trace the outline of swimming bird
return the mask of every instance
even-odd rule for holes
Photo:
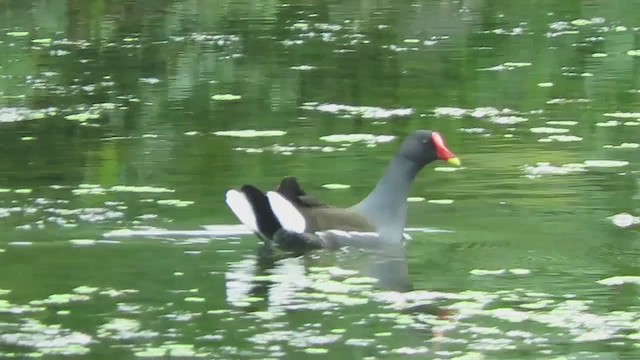
[[[295,177],[284,177],[276,189],[265,193],[251,185],[244,185],[238,190],[232,189],[226,192],[226,203],[239,220],[266,243],[272,241],[286,249],[338,248],[344,246],[368,247],[387,242],[402,242],[407,213],[407,198],[415,178],[424,166],[436,160],[443,160],[459,167],[461,161],[447,147],[443,138],[438,132],[427,130],[418,130],[409,135],[403,142],[395,156],[391,159],[383,175],[369,195],[353,206],[344,208],[329,205],[305,193]]]

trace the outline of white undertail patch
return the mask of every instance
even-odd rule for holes
[[[253,208],[250,203],[246,197],[242,192],[233,189],[226,192],[226,198],[225,200],[227,204],[232,211],[240,221],[242,223],[254,232],[258,232],[257,220]]]
[[[298,233],[304,233],[306,228],[306,221],[304,217],[296,207],[279,193],[270,190],[267,194],[271,209],[282,226],[285,230]]]

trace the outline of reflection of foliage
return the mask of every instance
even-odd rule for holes
[[[579,121],[570,134],[603,144],[625,136],[614,129],[592,129],[594,115],[586,105],[550,105],[546,101],[556,98],[589,98],[595,108],[612,101],[623,112],[634,97],[625,91],[637,84],[633,58],[625,54],[631,46],[630,31],[603,32],[602,28],[627,24],[630,19],[615,20],[614,13],[635,13],[637,5],[630,3],[583,8],[579,3],[515,6],[500,2],[458,5],[430,1],[419,6],[377,1],[306,1],[290,3],[271,1],[77,1],[60,2],[33,1],[16,4],[1,14],[7,28],[30,32],[26,37],[1,36],[0,66],[4,76],[0,76],[0,104],[36,108],[56,107],[61,111],[55,122],[70,114],[83,114],[95,103],[114,104],[115,108],[100,113],[99,128],[78,130],[79,124],[60,125],[56,135],[65,140],[43,151],[40,157],[64,156],[70,144],[77,144],[74,166],[80,169],[87,153],[100,154],[105,148],[79,139],[134,135],[132,141],[118,143],[103,156],[106,172],[117,171],[125,180],[142,182],[166,177],[166,169],[179,169],[199,178],[195,183],[208,184],[218,171],[235,172],[239,161],[259,178],[274,171],[267,154],[248,157],[229,148],[247,146],[243,140],[192,137],[189,142],[174,138],[194,129],[204,134],[216,130],[261,128],[290,130],[282,141],[293,141],[300,145],[317,145],[318,137],[332,133],[383,133],[401,135],[414,128],[433,127],[444,132],[454,148],[473,162],[477,144],[471,136],[452,133],[461,123],[468,127],[484,126],[500,134],[503,128],[470,118],[451,121],[421,115],[438,106],[514,108],[523,112],[545,110],[543,116],[532,116],[523,126],[548,116]],[[356,106],[378,106],[384,108],[414,108],[415,120],[392,120],[388,125],[373,127],[368,119],[335,120],[335,116],[302,109],[303,104],[311,101]],[[276,166],[277,172],[311,173],[308,154],[293,154]],[[580,143],[545,158],[529,157],[534,161],[574,161],[589,155],[577,154]],[[39,138],[47,138],[50,127],[22,124],[17,127]],[[501,155],[503,168],[522,165],[521,151]],[[500,71],[477,71],[502,64],[521,62],[532,66]],[[242,97],[234,102],[212,101],[212,95],[236,94]],[[560,26],[578,32],[548,36]],[[608,52],[605,58],[590,57],[593,52]],[[632,75],[618,82],[620,69]],[[251,147],[271,146],[274,142],[266,141]],[[601,145],[591,157],[604,155]],[[549,18],[548,11],[560,14],[558,18]],[[53,41],[30,42],[44,37]],[[595,77],[581,76],[590,73],[602,74]],[[360,170],[368,172],[369,162]],[[140,139],[143,134],[158,136]],[[385,147],[380,156],[389,156]],[[543,82],[554,86],[537,86]]]

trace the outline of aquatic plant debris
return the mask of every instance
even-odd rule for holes
[[[622,143],[618,145],[613,145],[607,144],[603,145],[603,148],[616,149],[635,149],[640,148],[640,144],[638,143]]]
[[[535,165],[524,165],[524,171],[527,177],[532,178],[536,178],[549,175],[564,175],[583,172],[587,171],[586,169],[586,165],[579,163],[572,163],[560,165],[561,166],[553,165],[548,162],[539,162]]]
[[[433,204],[446,205],[451,204],[455,201],[451,199],[431,199],[426,202]]]
[[[257,130],[250,129],[246,130],[239,130],[217,131],[212,133],[219,136],[238,137],[246,138],[259,137],[266,137],[281,136],[286,134],[286,131],[278,130]]]
[[[529,129],[532,133],[547,134],[555,134],[566,133],[570,131],[570,130],[565,128],[545,127],[534,127]]]
[[[378,135],[368,134],[356,133],[354,134],[338,134],[328,135],[320,137],[320,140],[328,142],[348,142],[346,143],[363,142],[368,144],[387,143],[393,141],[395,138],[395,136],[389,135]]]
[[[570,135],[551,135],[547,137],[539,139],[538,141],[541,142],[549,142],[553,141],[564,142],[576,142],[581,141],[584,139],[581,137]]]
[[[635,225],[640,224],[640,218],[632,215],[628,213],[623,212],[612,216],[608,218],[613,224],[621,228],[627,228]]]
[[[0,107],[0,123],[19,122],[17,121],[43,119],[47,117],[52,116],[57,114],[59,110],[55,107],[51,107],[42,109],[36,109],[34,110],[22,107]]]
[[[616,276],[612,277],[599,280],[596,282],[602,285],[613,286],[618,285],[631,284],[640,285],[640,276]]]
[[[584,165],[588,167],[621,167],[626,166],[630,163],[628,161],[610,160],[584,160]]]
[[[115,185],[110,188],[111,191],[118,192],[123,192],[146,193],[168,193],[175,192],[175,190],[160,187],[146,186],[141,186],[119,185]]]
[[[314,110],[322,112],[336,114],[345,117],[361,117],[367,119],[386,119],[396,117],[404,117],[411,116],[415,111],[411,108],[384,109],[380,107],[370,106],[355,106],[339,104],[309,102],[303,104],[302,108],[308,110]]]
[[[24,37],[29,35],[29,32],[27,31],[13,31],[11,32],[7,32],[6,34],[7,36],[16,37]]]
[[[612,113],[604,113],[603,116],[618,118],[625,119],[635,118],[636,119],[640,119],[640,112],[614,112]]]
[[[347,189],[351,187],[351,185],[335,183],[328,183],[330,184],[325,184],[321,186],[327,189],[338,190],[343,189]]]
[[[242,96],[233,94],[217,94],[212,96],[212,99],[216,101],[233,101],[238,100],[242,98]]]

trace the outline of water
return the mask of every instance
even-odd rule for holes
[[[0,250],[0,352],[5,359],[59,354],[89,358],[173,357],[234,358],[396,358],[406,354],[436,359],[638,359],[640,323],[638,292],[638,162],[640,86],[637,75],[638,2],[572,1],[520,4],[504,1],[428,1],[408,3],[335,2],[293,3],[222,1],[129,2],[65,2],[27,1],[7,3],[0,11]],[[446,164],[432,164],[419,176],[412,190],[408,225],[414,230],[404,258],[402,248],[384,256],[357,251],[321,252],[269,262],[257,259],[258,240],[241,228],[223,202],[225,190],[248,182],[269,190],[285,175],[296,175],[309,192],[332,204],[351,205],[368,193],[403,136],[418,128],[437,129],[464,163],[460,171],[447,171]],[[368,136],[331,142],[339,134],[387,135],[394,138]]]

